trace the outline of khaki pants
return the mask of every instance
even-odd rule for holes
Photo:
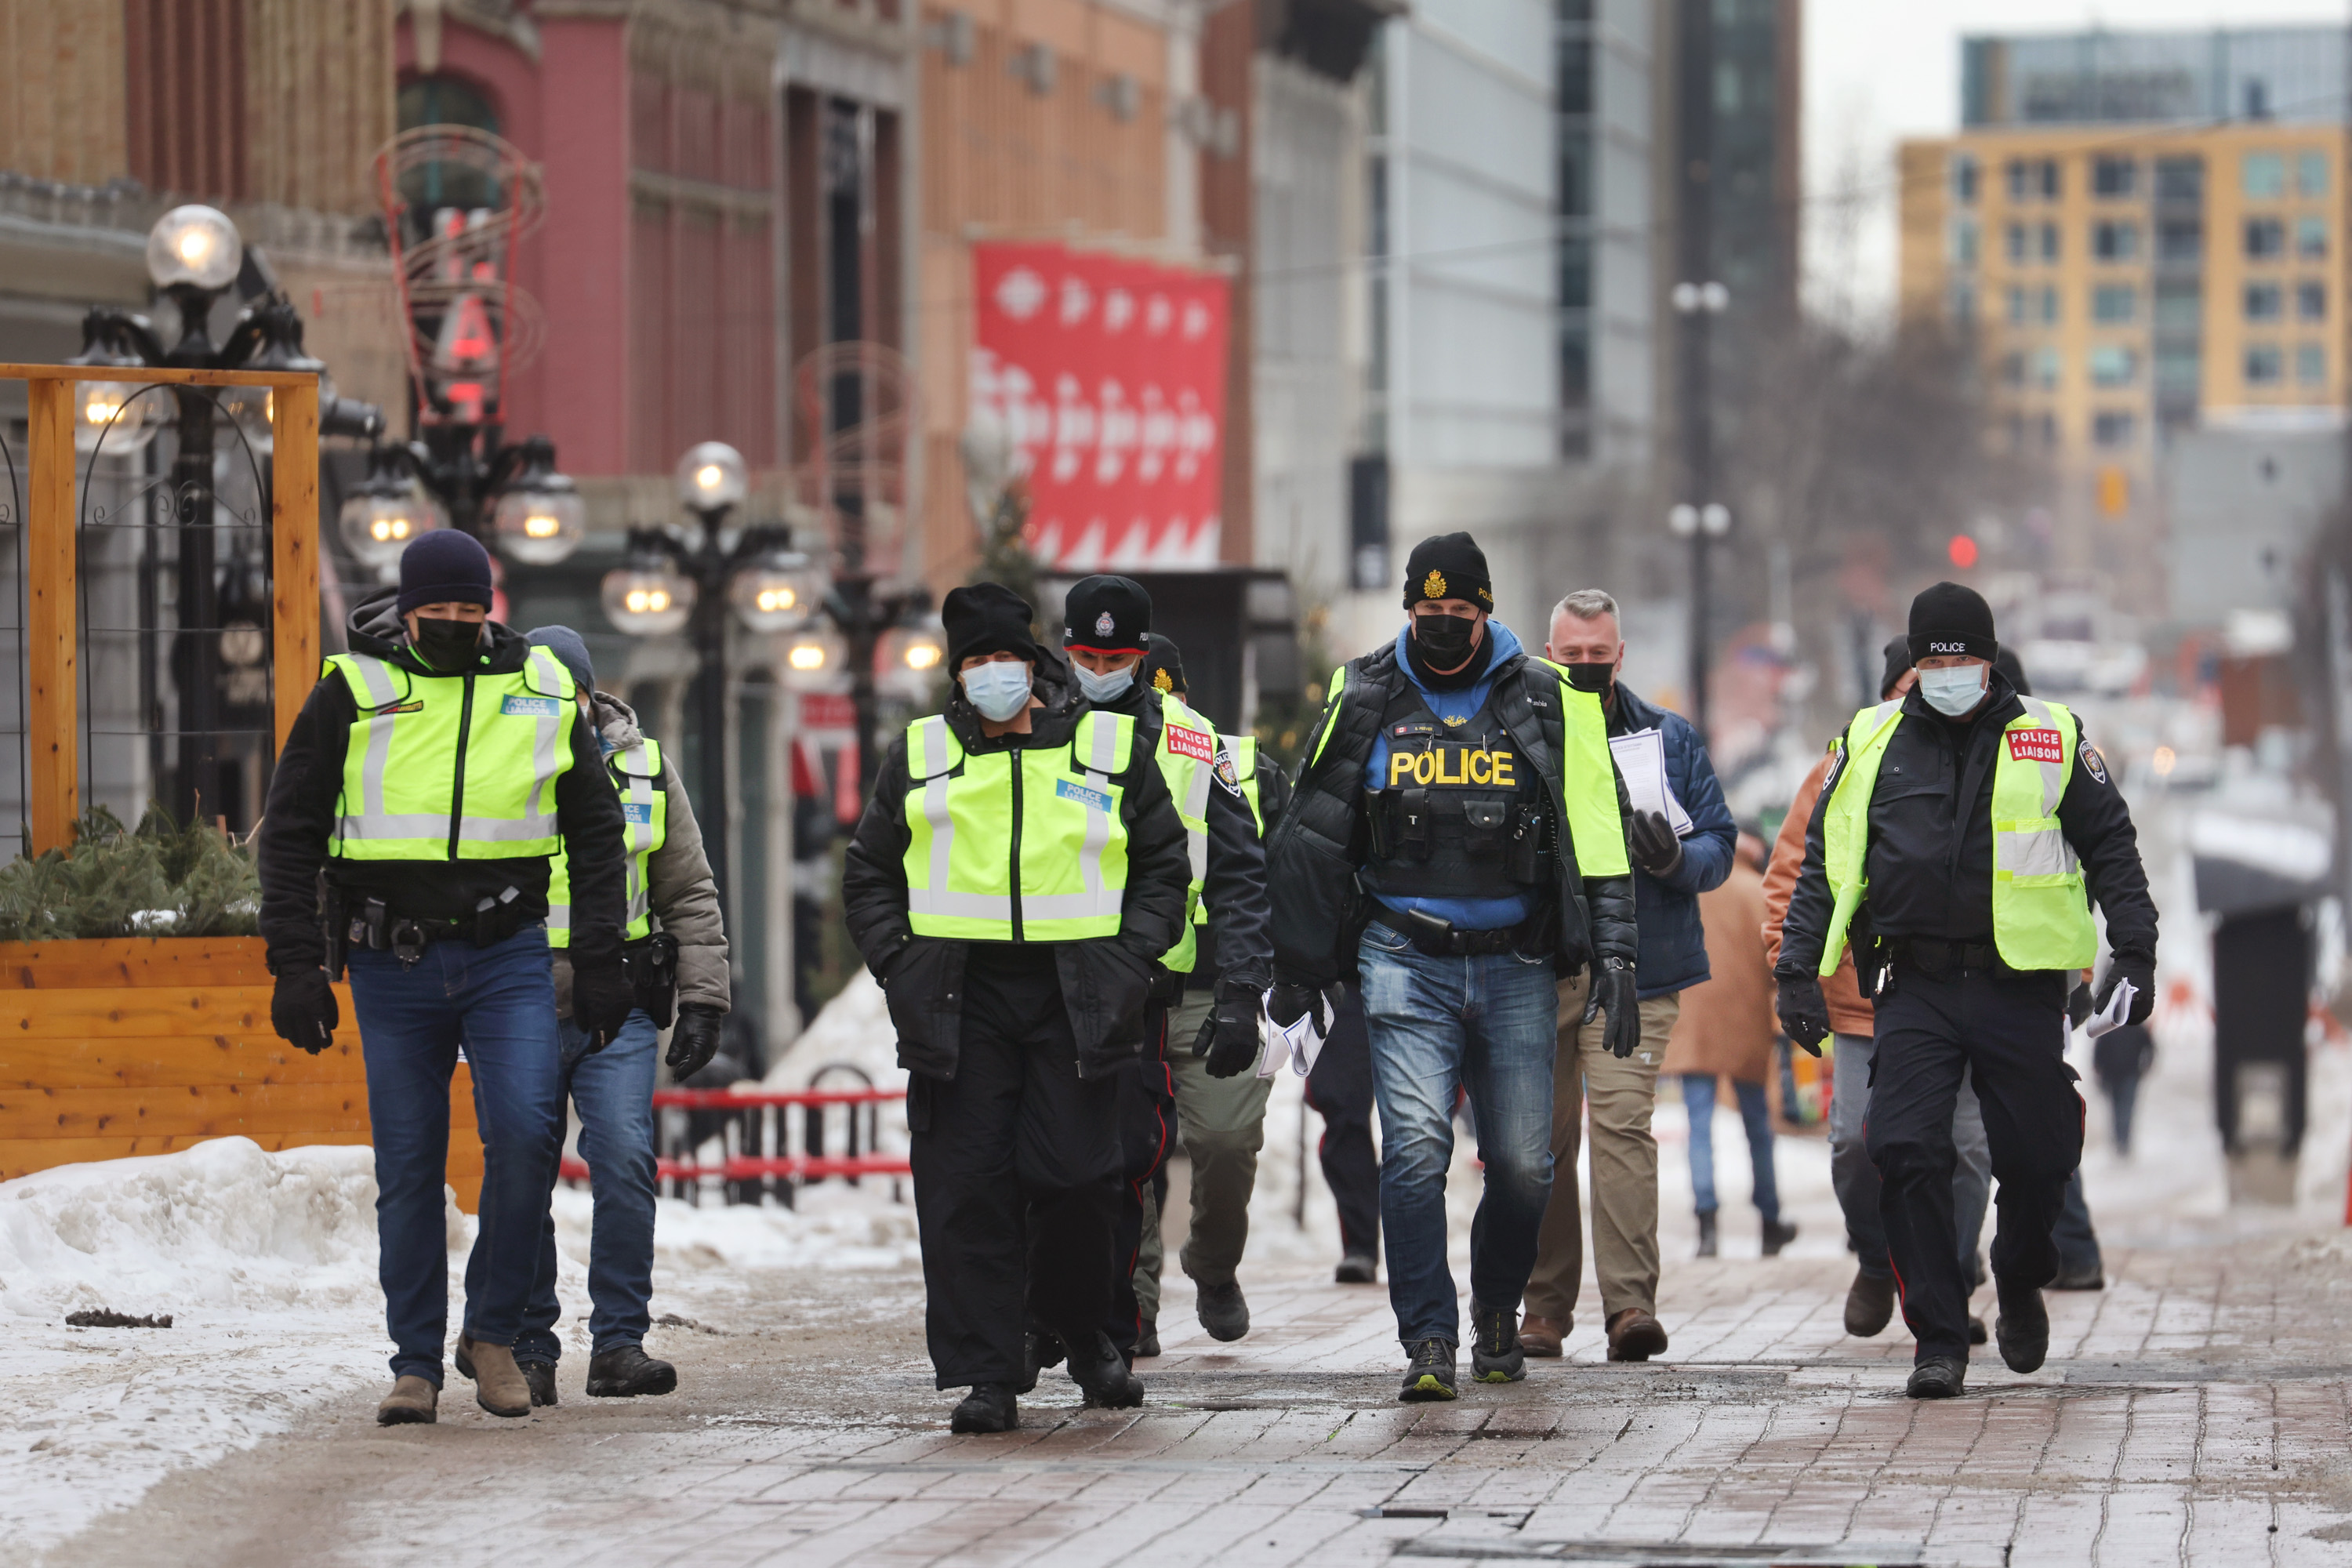
[[[1591,1195],[1594,1262],[1605,1321],[1632,1307],[1654,1313],[1659,1268],[1656,1144],[1651,1130],[1657,1075],[1679,1010],[1679,996],[1672,994],[1640,1003],[1641,1044],[1622,1061],[1606,1048],[1602,1015],[1580,1029],[1588,983],[1582,976],[1559,985],[1552,1143],[1556,1172],[1539,1237],[1538,1259],[1524,1298],[1528,1314],[1570,1322],[1581,1283],[1582,1215],[1575,1173],[1583,1113],[1589,1101],[1591,1131]]]
[[[1273,1081],[1248,1071],[1223,1080],[1208,1076],[1205,1059],[1192,1055],[1192,1038],[1212,1011],[1213,993],[1191,993],[1171,1015],[1167,1046],[1174,1086],[1180,1138],[1191,1166],[1189,1232],[1178,1256],[1181,1268],[1199,1285],[1233,1283],[1245,1247],[1249,1226],[1249,1209]],[[1147,1321],[1157,1321],[1163,1258],[1157,1205],[1146,1189],[1144,1227],[1134,1278],[1135,1293]]]

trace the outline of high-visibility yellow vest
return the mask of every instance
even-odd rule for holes
[[[606,767],[622,798],[627,896],[625,940],[634,941],[650,934],[652,928],[648,873],[650,855],[666,843],[667,793],[661,786],[662,761],[658,742],[643,737],[637,744],[606,756]],[[567,852],[559,851],[551,864],[547,928],[551,948],[568,948],[571,925]]]
[[[1198,942],[1195,928],[1208,918],[1203,900],[1208,848],[1207,810],[1214,763],[1222,740],[1213,725],[1171,693],[1160,694],[1162,724],[1156,757],[1185,828],[1190,870],[1185,917],[1179,941],[1160,960],[1162,966],[1174,973],[1190,973],[1197,965]]]
[[[349,736],[330,855],[345,859],[383,861],[496,859],[554,856],[560,847],[555,783],[572,765],[571,727],[578,721],[572,678],[551,653],[534,647],[520,670],[428,676],[368,654],[329,657],[321,677],[339,676],[351,690],[357,710]]]
[[[1235,782],[1250,809],[1259,836],[1263,838],[1265,829],[1260,801],[1258,773],[1259,755],[1258,743],[1255,736],[1238,736],[1225,739],[1223,745]]]
[[[1997,751],[1990,803],[1994,844],[1991,899],[1995,943],[2002,962],[2014,970],[2072,970],[2088,967],[2096,958],[2097,939],[2080,865],[2055,815],[2072,773],[2079,726],[2064,706],[2023,696],[2023,712],[2006,726]],[[1825,977],[1835,973],[1853,917],[1867,893],[1868,816],[1875,778],[1903,712],[1900,699],[1864,709],[1852,721],[1841,743],[1846,754],[1823,819],[1824,864],[1834,903],[1819,973]]]
[[[917,719],[908,729],[908,792],[904,804],[910,838],[904,857],[910,930],[917,935],[981,941],[1070,942],[1115,935],[1120,928],[1128,870],[1128,839],[1120,811],[1125,788],[1112,777],[1128,769],[1135,721],[1128,716],[1096,710],[1082,717],[1071,742],[1062,746],[968,753],[943,716]]]

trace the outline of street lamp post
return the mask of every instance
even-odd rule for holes
[[[1714,136],[1714,0],[1681,0],[1678,15],[1678,159],[1677,220],[1682,280],[1672,289],[1672,305],[1682,319],[1680,395],[1685,500],[1669,511],[1670,528],[1690,541],[1689,717],[1703,739],[1708,734],[1712,611],[1708,560],[1711,542],[1729,532],[1730,512],[1714,499],[1710,323],[1729,303],[1725,285],[1713,280],[1711,169]]]

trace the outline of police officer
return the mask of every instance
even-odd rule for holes
[[[1780,1020],[1792,1039],[1811,1049],[1830,1029],[1821,983],[1852,942],[1864,993],[1874,997],[1875,1052],[1866,1147],[1880,1173],[1882,1215],[1906,1320],[1917,1342],[1909,1394],[1948,1398],[1963,1391],[1969,1342],[1966,1287],[1954,1228],[1952,1121],[1964,1070],[1979,1099],[1998,1191],[1991,1268],[2000,1307],[1993,1337],[2011,1370],[2032,1373],[2046,1357],[2049,1323],[2041,1293],[2060,1265],[2052,1233],[2080,1153],[2083,1106],[2063,1058],[2071,977],[2097,956],[2091,900],[2105,912],[2113,959],[2094,1004],[2104,1006],[2126,980],[2134,986],[2128,1021],[2143,1021],[2151,1007],[2157,923],[2128,811],[2101,756],[2066,708],[2022,695],[1992,665],[1998,650],[1992,611],[1973,589],[1944,582],[1918,595],[1907,624],[1918,679],[1910,694],[1864,710],[1847,726],[1807,829],[1805,858],[1785,921],[1777,973]]]
[[[1123,1109],[1128,1160],[1119,1227],[1121,1268],[1114,1289],[1113,1342],[1129,1353],[1157,1354],[1158,1249],[1145,1243],[1158,1213],[1155,1186],[1178,1129],[1192,1165],[1191,1231],[1179,1260],[1196,1286],[1196,1314],[1213,1338],[1229,1342],[1247,1333],[1250,1314],[1235,1274],[1247,1240],[1248,1213],[1270,1081],[1255,1077],[1264,994],[1272,981],[1264,854],[1257,820],[1244,795],[1233,744],[1184,702],[1178,688],[1182,665],[1173,643],[1150,632],[1151,597],[1140,584],[1124,576],[1097,575],[1076,583],[1066,598],[1064,646],[1081,692],[1094,708],[1131,716],[1152,749],[1186,828],[1193,879],[1185,930],[1154,976],[1161,1004]]]
[[[971,1387],[950,1420],[955,1431],[1002,1431],[1016,1426],[1027,1302],[1068,1347],[1071,1374],[1091,1404],[1131,1407],[1144,1391],[1108,1337],[1118,1162],[1117,1069],[1140,1048],[1152,966],[1182,935],[1191,873],[1183,823],[1133,717],[1087,710],[1060,665],[1035,644],[1029,605],[1001,584],[985,584],[949,593],[941,615],[955,689],[943,713],[916,720],[891,746],[847,853],[843,891],[847,929],[885,991],[909,1081],[908,1116],[927,1289],[927,1335],[939,1388]]]
[[[595,1047],[619,1034],[635,1001],[621,968],[624,868],[621,806],[562,663],[487,616],[493,599],[490,559],[471,536],[440,530],[412,543],[401,558],[399,589],[370,596],[351,613],[348,653],[329,658],[278,758],[258,843],[262,930],[275,982],[271,1020],[278,1035],[313,1054],[331,1044],[340,1014],[330,983],[347,963],[362,1044],[378,1191],[380,1263],[396,1383],[377,1411],[383,1425],[436,1420],[448,1303],[443,1196],[452,1072],[464,1043],[486,1158],[457,1354],[483,1408],[504,1417],[528,1415],[531,1392],[513,1356],[533,1278],[563,1130],[561,1057],[547,931],[550,860],[560,852],[570,860],[572,1016]]]
[[[1410,618],[1394,643],[1336,670],[1292,799],[1268,847],[1276,976],[1268,1013],[1286,1026],[1321,1007],[1320,986],[1360,971],[1382,1130],[1381,1207],[1393,1307],[1409,1360],[1401,1398],[1453,1399],[1460,1320],[1446,1256],[1444,1188],[1457,1090],[1468,1091],[1486,1181],[1472,1240],[1473,1376],[1494,1383],[1525,1376],[1516,1314],[1534,1261],[1549,1188],[1556,974],[1595,970],[1587,1008],[1607,1012],[1609,1047],[1622,1058],[1640,1042],[1633,966],[1637,945],[1622,800],[1598,695],[1572,689],[1562,668],[1526,655],[1510,629],[1491,618],[1492,587],[1484,554],[1466,532],[1424,539],[1408,560],[1403,598]]]
[[[585,641],[570,627],[555,625],[526,633],[527,643],[551,652],[572,677],[581,710],[596,734],[606,772],[622,802],[627,851],[625,952],[636,1005],[614,1040],[597,1052],[571,1013],[569,860],[559,855],[551,876],[549,919],[562,1039],[562,1086],[579,1114],[579,1152],[590,1168],[593,1215],[587,1284],[593,1308],[585,1393],[595,1397],[665,1394],[677,1386],[674,1365],[646,1354],[657,1189],[652,1104],[658,1034],[674,1023],[667,1062],[680,1081],[707,1067],[718,1050],[730,1003],[728,950],[719,900],[688,795],[660,743],[642,732],[629,706],[597,688]],[[533,1289],[515,1353],[538,1405],[556,1405],[555,1364],[561,1356],[555,1229],[551,1210],[544,1221]]]

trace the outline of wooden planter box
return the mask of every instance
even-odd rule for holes
[[[259,939],[132,939],[0,945],[0,1180],[65,1163],[173,1152],[214,1137],[243,1135],[270,1152],[310,1144],[367,1144],[371,1129],[360,1041],[348,987],[337,987],[342,1019],[333,1047],[312,1058],[277,1037],[269,1024],[271,983]],[[447,1179],[468,1213],[476,1206],[483,1168],[467,1072],[461,1063],[454,1078]]]

